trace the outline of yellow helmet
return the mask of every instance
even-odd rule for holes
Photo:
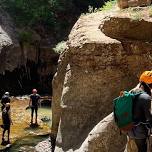
[[[139,80],[140,82],[144,82],[148,84],[151,84],[152,82],[152,71],[146,71],[142,73]]]

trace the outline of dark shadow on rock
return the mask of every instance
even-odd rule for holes
[[[51,152],[54,152],[56,143],[56,137],[52,134],[51,133],[50,137],[49,141],[50,139],[51,148]]]

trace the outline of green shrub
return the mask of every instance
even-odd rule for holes
[[[55,52],[60,54],[61,53],[67,48],[66,41],[62,41],[58,43],[55,47],[55,48],[52,49],[55,51]]]
[[[107,2],[103,5],[104,6],[99,9],[101,11],[106,11],[110,10],[116,5],[117,1],[115,0],[111,0]]]
[[[54,15],[52,11],[51,12],[50,0],[15,0],[1,0],[0,3],[0,4],[3,8],[9,12],[14,19],[16,24],[19,26],[32,26],[32,25],[37,23],[41,23],[45,24],[46,23],[50,25],[52,25],[54,21]]]
[[[94,7],[89,5],[88,8],[88,13],[85,14],[86,16],[86,14],[91,13],[95,13],[99,11],[105,11],[112,10],[112,9],[116,4],[116,0],[112,0],[105,2],[103,6],[100,8],[94,8]],[[84,12],[83,14],[80,15],[84,15]]]
[[[97,7],[98,8],[103,4],[104,0],[0,0],[0,6],[8,12],[14,20],[15,25],[16,24],[17,28],[22,29],[25,27],[30,28],[34,30],[43,37],[45,34],[49,34],[53,36],[57,41],[60,41],[65,38],[68,34],[74,23],[75,23],[81,12],[86,12],[88,8],[89,4],[93,8]],[[41,32],[38,27],[43,27],[45,33],[38,33]],[[22,37],[26,37],[25,35]]]

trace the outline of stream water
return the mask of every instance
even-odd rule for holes
[[[11,107],[13,124],[11,127],[11,131],[10,138],[12,145],[10,148],[6,149],[6,147],[0,145],[0,151],[4,151],[4,148],[6,152],[34,152],[34,147],[40,142],[48,138],[49,136],[50,131],[51,127],[51,107],[42,107],[38,109],[38,126],[30,126],[30,119],[31,111],[30,109],[26,110],[26,108],[28,104],[29,101],[27,100],[17,100],[19,101],[14,101],[11,103]],[[0,127],[0,140],[2,135],[2,130]],[[0,118],[0,122],[1,124],[1,120]],[[1,139],[0,141],[1,143]]]
[[[12,146],[12,147],[7,150],[9,152],[34,152],[35,148],[34,147],[40,142],[50,137],[47,135],[42,135],[40,136],[29,136],[25,137],[22,139],[17,140]]]

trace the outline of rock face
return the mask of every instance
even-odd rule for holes
[[[14,96],[15,93],[21,94],[26,93],[30,93],[32,87],[36,87],[41,86],[37,89],[44,93],[49,92],[50,94],[51,83],[53,76],[56,71],[57,67],[58,54],[54,52],[51,48],[52,48],[51,44],[47,43],[47,40],[38,38],[38,35],[36,39],[36,34],[33,35],[32,42],[28,44],[19,42],[19,39],[17,34],[16,29],[11,19],[7,13],[0,9],[1,16],[0,17],[0,63],[1,61],[0,70],[0,84],[1,82],[0,90],[0,94],[4,93],[6,90],[11,92]]]
[[[118,4],[119,7],[123,9],[124,8],[130,7],[141,6],[146,6],[151,4],[151,0],[117,0]]]
[[[13,49],[13,44],[19,45],[18,44],[17,38],[13,35],[15,35],[14,27],[12,23],[12,21],[8,14],[2,10],[0,9],[1,16],[0,17],[0,54],[1,62],[0,69],[0,73],[2,73],[6,70],[12,70],[14,65],[17,66],[17,65],[16,61],[19,59],[14,59],[14,61],[15,61],[13,65],[10,65],[9,62],[10,62],[8,58],[7,57],[8,52],[8,48],[11,49]]]
[[[89,132],[106,116],[112,111],[112,100],[119,95],[120,90],[128,90],[134,87],[138,82],[138,77],[144,70],[151,69],[152,63],[151,61],[152,57],[152,44],[149,42],[145,42],[145,39],[132,39],[116,40],[109,37],[113,37],[114,33],[121,33],[121,29],[118,27],[113,28],[113,23],[109,22],[114,19],[118,22],[123,22],[122,16],[118,17],[119,12],[115,11],[111,12],[117,16],[112,18],[110,13],[105,14],[101,12],[95,13],[81,17],[74,26],[69,36],[68,47],[64,55],[60,56],[60,64],[56,76],[54,77],[53,88],[53,122],[52,133],[56,136],[57,132],[56,152],[61,151],[74,151],[80,148],[82,144],[88,136]],[[129,27],[131,23],[129,18],[127,18],[124,23]],[[105,149],[99,146],[97,150],[93,151],[105,151]],[[118,136],[116,131],[112,136]],[[92,143],[96,144],[93,138]],[[105,32],[104,34],[100,29]],[[106,28],[108,32],[106,32]]]
[[[79,150],[76,151],[83,152],[100,152],[102,149],[102,152],[124,152],[126,145],[126,136],[122,135],[120,135],[120,131],[119,130],[116,126],[113,119],[113,114],[111,114],[105,118],[97,124],[89,134],[85,141],[83,143]]]

